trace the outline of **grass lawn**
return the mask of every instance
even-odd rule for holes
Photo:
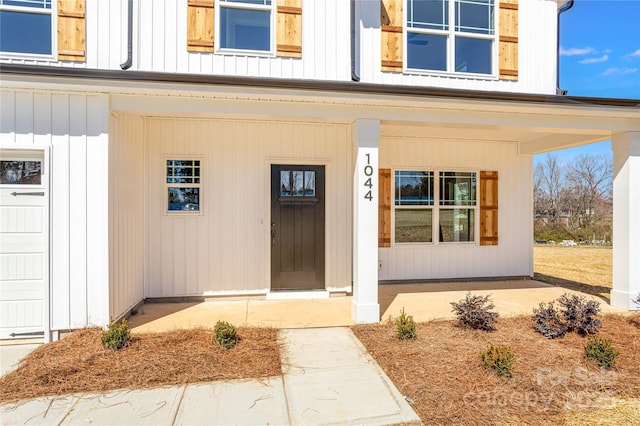
[[[541,281],[602,297],[609,302],[609,292],[612,287],[612,247],[575,246],[571,247],[539,245],[534,247],[534,278]]]

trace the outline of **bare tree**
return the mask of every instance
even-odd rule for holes
[[[612,195],[612,173],[613,167],[611,157],[604,155],[591,155],[583,154],[570,164],[567,174],[567,183],[572,189],[572,210],[579,227],[587,227],[591,226],[593,222],[601,218],[605,214]]]
[[[536,214],[544,215],[548,220],[548,225],[552,226],[556,226],[559,222],[563,207],[564,202],[563,197],[566,190],[564,174],[559,164],[556,156],[552,154],[547,154],[542,162],[537,163],[534,174],[534,201]]]

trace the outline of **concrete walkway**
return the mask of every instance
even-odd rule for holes
[[[83,394],[43,398],[11,404],[0,405],[0,425],[30,424],[63,425],[79,424],[192,425],[270,424],[275,425],[363,424],[378,425],[421,422],[419,418],[383,372],[348,328],[330,328],[284,329],[279,332],[282,343],[282,376],[259,380],[240,380],[138,390],[123,390],[100,394]]]

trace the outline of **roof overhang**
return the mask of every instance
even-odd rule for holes
[[[609,139],[614,132],[640,131],[640,100],[616,99],[461,90],[348,82],[293,80],[129,71],[112,71],[14,65],[1,65],[2,79],[0,87],[19,89],[110,94],[112,110],[140,112],[151,115],[227,116],[316,119],[350,122],[359,118],[380,119],[383,124],[382,135],[408,137],[425,134],[424,129],[428,126],[430,135],[440,134],[444,138],[495,140],[518,143],[521,154],[532,154]]]

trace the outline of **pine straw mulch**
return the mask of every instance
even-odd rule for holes
[[[203,329],[180,330],[164,333],[132,334],[129,346],[117,351],[104,348],[101,343],[101,329],[80,329],[60,340],[40,347],[25,358],[18,369],[0,379],[0,403],[42,396],[84,392],[99,392],[123,388],[132,389],[220,380],[247,378],[260,378],[282,375],[276,328],[238,328],[239,343],[232,349],[226,350],[212,343],[213,331]]]
[[[594,362],[585,359],[584,348],[587,339],[570,332],[564,339],[550,340],[535,332],[530,316],[499,318],[495,332],[460,329],[455,321],[436,321],[416,324],[416,340],[403,341],[397,340],[395,323],[353,326],[353,331],[384,370],[402,394],[414,400],[412,405],[425,424],[492,424],[589,424],[588,418],[598,412],[597,424],[639,424],[635,415],[640,409],[640,316],[602,315],[603,327],[598,335],[611,339],[620,353],[615,369],[602,371]],[[480,366],[479,353],[487,348],[490,343],[508,345],[516,355],[512,378],[502,378]],[[607,417],[612,419],[614,423],[607,423]]]

